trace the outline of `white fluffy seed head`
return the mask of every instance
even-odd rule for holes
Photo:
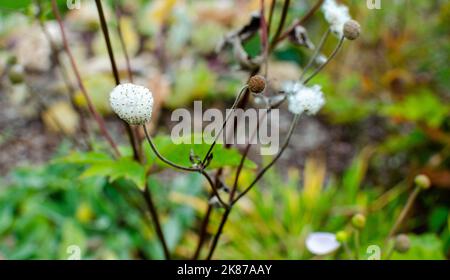
[[[117,86],[110,92],[110,103],[113,110],[120,118],[133,125],[143,125],[151,119],[153,104],[153,96],[149,89],[142,86],[129,83],[125,83]]]
[[[335,0],[325,0],[322,6],[322,10],[326,21],[330,24],[330,28],[333,33],[340,38],[343,36],[344,26],[347,21],[351,20],[351,15],[350,17],[348,6],[338,4]]]
[[[297,82],[290,82],[285,85],[284,89],[287,94],[288,106],[289,111],[295,114],[301,114],[304,112],[310,115],[314,115],[322,108],[325,103],[325,100],[323,94],[319,85],[315,85],[311,87],[307,87]]]

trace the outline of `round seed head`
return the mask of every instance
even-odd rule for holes
[[[349,40],[354,40],[358,38],[360,36],[361,30],[360,24],[357,21],[353,20],[348,20],[344,25],[344,37]]]
[[[248,84],[249,90],[254,93],[259,93],[263,92],[266,86],[266,81],[264,77],[260,75],[255,75],[250,78]]]
[[[416,185],[422,188],[422,189],[426,189],[430,188],[431,184],[431,182],[428,176],[424,175],[425,174],[421,174],[416,176],[414,181]]]
[[[142,86],[129,83],[121,84],[115,87],[110,94],[110,103],[113,110],[121,119],[132,125],[142,125],[149,121],[151,118],[153,103],[153,96],[149,89]]]
[[[343,230],[344,231],[340,231],[336,233],[336,240],[341,243],[344,243],[348,241],[349,236],[347,232]]]
[[[364,215],[360,214],[357,214],[352,217],[352,224],[355,228],[359,229],[363,229],[365,227],[366,221],[366,217]]]
[[[395,239],[394,249],[398,252],[400,253],[404,253],[408,251],[410,248],[410,241],[409,237],[405,234],[399,234]]]

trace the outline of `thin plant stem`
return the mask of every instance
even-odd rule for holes
[[[300,25],[304,25],[317,11],[321,6],[323,4],[324,0],[318,0],[314,6],[308,11],[306,15],[304,15],[301,19],[296,21],[281,35],[279,37],[275,42],[273,42],[274,47],[280,42],[287,38],[289,35],[296,27]]]
[[[110,61],[114,78],[115,80],[116,85],[120,84],[120,79],[118,70],[114,56],[114,53],[112,49],[112,46],[105,17],[102,5],[101,0],[95,0],[96,5],[99,16],[101,28],[104,36],[107,47],[108,54]]]
[[[233,107],[232,105],[231,110],[224,121],[220,130],[215,137],[214,141],[213,142],[210,146],[202,162],[202,166],[204,166],[209,156],[213,150],[216,144],[218,139],[222,133],[229,119],[233,114],[233,112],[236,108],[240,101],[242,96],[246,91],[248,87],[246,84],[240,91],[234,102]]]
[[[400,226],[403,222],[410,210],[411,210],[414,203],[420,192],[421,188],[417,185],[414,190],[410,195],[407,201],[399,216],[391,229],[388,235],[387,239],[389,239],[394,236],[397,232]]]
[[[61,75],[63,81],[67,89],[68,96],[69,100],[73,107],[76,111],[80,118],[80,127],[84,142],[88,147],[92,146],[89,140],[89,131],[86,125],[86,121],[85,116],[80,108],[75,103],[73,98],[74,96],[74,89],[71,84],[68,76],[67,71],[59,56],[58,48],[51,35],[44,24],[43,20],[39,19],[38,22],[40,27],[43,32],[45,37],[49,44],[57,67]],[[42,11],[42,5],[41,1],[37,1],[38,6],[40,11],[38,16],[40,19],[40,14]]]
[[[277,0],[272,0],[271,3],[269,10],[269,15],[267,27],[267,31],[268,39],[270,36],[271,28],[273,17],[274,12],[275,8],[275,3],[276,5]]]
[[[226,209],[223,215],[218,229],[213,239],[207,258],[209,260],[211,259],[217,246],[219,240],[222,233],[227,220],[232,208],[235,203],[253,188],[253,187],[263,176],[281,156],[287,147],[291,137],[292,137],[295,127],[301,115],[297,114],[296,113],[289,129],[288,134],[279,152],[269,164],[260,171],[256,177],[245,191],[238,195],[236,199],[233,200],[234,193],[230,193],[230,207]]]
[[[142,191],[142,194],[146,203],[147,207],[154,222],[155,227],[158,238],[163,248],[164,255],[166,259],[170,260],[170,254],[162,229],[161,223],[160,223],[156,208],[152,199],[151,193],[148,186],[146,184],[145,187],[144,191]]]
[[[208,203],[208,205],[206,213],[202,220],[201,225],[201,229],[199,230],[200,234],[199,235],[199,239],[195,253],[193,259],[198,259],[201,249],[206,240],[207,230],[212,212],[214,210],[212,205]],[[223,170],[221,168],[216,171],[215,178],[215,187],[217,188],[220,183],[220,179],[219,179],[221,175]],[[214,193],[210,194],[210,199],[213,197]]]
[[[391,245],[388,250],[386,255],[385,260],[390,260],[392,256],[392,255],[394,252],[394,246]]]
[[[284,27],[287,17],[287,15],[290,3],[290,0],[285,0],[283,6],[280,20],[277,28],[274,35],[270,46],[270,50],[272,50],[274,49]]]
[[[99,127],[102,134],[105,138],[113,150],[116,156],[120,158],[120,153],[114,141],[110,135],[107,130],[103,119],[100,115],[96,110],[91,100],[83,83],[81,76],[74,58],[70,48],[68,42],[61,16],[57,6],[56,0],[51,1],[52,10],[55,16],[59,26],[65,51],[68,56],[77,81],[79,87],[83,95],[87,102],[88,109],[96,121]]]
[[[180,170],[196,172],[198,171],[198,168],[190,167],[185,167],[175,163],[169,160],[160,154],[148,132],[146,125],[144,124],[143,126],[146,137],[151,148],[157,157],[162,161],[172,167],[176,169],[180,169]]]
[[[356,229],[354,235],[355,251],[355,259],[358,260],[359,260],[360,248],[361,248],[360,243],[360,230],[358,229]]]
[[[211,214],[212,214],[213,206],[210,204],[208,204],[208,205],[203,221],[202,219],[199,235],[199,240],[196,247],[194,254],[192,258],[194,260],[198,260],[205,238],[206,240],[207,228]]]
[[[219,234],[216,234],[211,247],[213,251],[217,245],[218,240],[220,236],[219,230],[221,232],[226,221],[231,210],[232,204],[236,191],[237,191],[238,183],[239,178],[244,165],[245,160],[249,152],[251,145],[252,144],[248,143],[241,158],[240,163],[238,167],[235,175],[235,179],[230,194],[229,199],[229,203],[230,207],[229,211],[226,211],[222,217],[221,223],[221,227],[220,225],[218,231]],[[249,140],[251,141],[253,139],[257,132],[259,127],[259,120],[258,123],[257,127]],[[213,253],[213,252],[210,251],[209,258],[211,258]],[[268,111],[266,111],[266,114],[261,117],[261,119],[263,118],[267,115]]]
[[[336,47],[328,59],[322,64],[307,78],[302,82],[305,85],[313,78],[322,70],[323,70],[328,63],[335,57],[341,48],[345,39],[342,35]]]
[[[202,166],[198,167],[185,167],[173,162],[161,155],[149,134],[146,126],[144,123],[143,127],[146,138],[152,150],[159,159],[170,166],[176,169],[177,169],[190,172],[198,172],[204,176],[207,180],[217,198],[224,208],[228,208],[228,206],[223,200],[220,196],[215,185],[213,181],[207,172],[205,172]]]
[[[353,259],[352,253],[349,247],[347,242],[343,242],[343,245],[345,253],[346,254],[348,259],[350,260]]]
[[[264,175],[273,165],[281,156],[287,147],[295,129],[297,123],[300,118],[300,114],[296,114],[292,122],[290,127],[286,138],[280,150],[270,163],[265,166],[257,175],[250,185],[241,193],[240,193],[232,203],[232,205],[233,205],[249,192],[255,185]]]
[[[245,108],[248,102],[249,98],[249,92],[248,87],[245,87],[243,97],[239,98],[242,99],[237,103],[236,108]],[[220,178],[223,172],[223,168],[219,168],[216,173],[215,176],[215,188],[219,187]],[[251,77],[255,75],[259,72],[259,68],[254,70],[250,73],[250,74],[247,80],[247,83]],[[208,215],[204,218],[206,225],[205,224],[206,229],[208,225],[210,220]],[[231,147],[233,145],[229,144],[225,144],[225,148],[227,149]],[[198,245],[202,247],[202,244]]]
[[[206,259],[210,261],[212,257],[216,248],[220,237],[223,231],[223,229],[225,225],[231,210],[231,207],[226,209],[223,215],[218,229],[217,232],[214,237],[209,251]]]
[[[267,76],[268,66],[268,58],[269,54],[268,43],[268,25],[265,16],[265,5],[264,0],[260,0],[260,12],[261,16],[260,21],[261,43],[261,44],[264,62],[263,60],[264,65],[264,75]]]
[[[232,190],[236,190],[238,185],[239,178],[243,168],[246,158],[247,157],[250,150],[251,144],[252,139],[255,137],[259,129],[259,124],[262,119],[265,118],[270,110],[270,109],[267,111],[265,111],[264,115],[260,117],[260,118],[257,123],[257,127],[256,128],[252,134],[241,158],[240,163],[237,169],[235,176],[234,184],[233,185]],[[232,201],[232,197],[230,201],[231,202]]]
[[[120,2],[119,0],[115,0],[115,12],[117,24],[117,31],[122,49],[124,54],[127,69],[128,77],[130,82],[133,83],[133,73],[132,73],[130,60],[127,49],[122,30],[120,23],[121,19],[120,8]]]
[[[120,85],[120,78],[113,51],[112,46],[104,13],[102,5],[101,0],[95,0],[96,5],[99,16],[102,32],[104,36],[111,65],[113,74],[115,81],[116,85]],[[131,126],[127,122],[123,121],[125,127],[133,150],[134,159],[140,161],[141,157],[138,151],[138,144],[135,136],[135,132]]]
[[[330,29],[327,29],[327,30],[322,37],[320,41],[318,46],[317,46],[315,51],[311,57],[307,64],[303,69],[302,73],[299,79],[301,81],[304,77],[306,73],[310,68],[315,60],[320,54],[321,50],[322,50],[324,45],[326,41],[329,36],[330,32],[331,32]]]

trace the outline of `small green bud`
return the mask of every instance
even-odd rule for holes
[[[363,229],[365,227],[366,221],[366,217],[364,215],[360,214],[357,214],[352,217],[352,224],[355,228],[359,229]]]
[[[394,246],[394,250],[400,253],[404,253],[408,251],[410,248],[410,241],[409,237],[405,234],[400,234],[396,236]]]
[[[344,243],[348,241],[349,236],[347,232],[345,231],[340,231],[336,233],[336,240],[341,243]]]
[[[19,84],[23,82],[24,80],[24,71],[22,66],[17,64],[15,65],[13,65],[9,70],[8,75],[9,79],[12,84]]]
[[[427,189],[430,188],[431,184],[431,182],[428,176],[424,175],[425,174],[420,174],[415,177],[414,181],[416,185],[423,189]]]

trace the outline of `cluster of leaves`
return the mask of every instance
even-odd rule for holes
[[[115,165],[103,155],[91,153],[83,156],[74,156],[70,163],[64,163],[62,159],[38,168],[19,168],[11,174],[7,185],[2,184],[0,195],[0,257],[10,259],[67,259],[73,257],[70,246],[78,246],[81,259],[121,259],[162,258],[163,254],[151,224],[145,214],[145,205],[134,183],[140,180],[137,169],[123,167],[125,160],[118,160]],[[163,202],[160,206],[163,214],[170,206],[171,212],[163,217],[164,224],[163,229],[166,234],[168,245],[174,249],[182,238],[184,233],[195,221],[195,211],[191,206],[169,200],[169,194],[174,197],[197,196],[202,192],[201,178],[197,173],[178,177],[170,182],[170,190],[154,176],[149,178],[149,183],[158,200]],[[107,166],[102,170],[101,165]],[[115,172],[109,173],[110,168]]]
[[[0,257],[11,259],[66,259],[71,257],[70,246],[79,246],[82,259],[108,259],[163,258],[162,252],[153,230],[139,209],[145,205],[137,192],[135,170],[125,171],[121,166],[123,160],[117,160],[114,168],[104,155],[91,153],[87,155],[72,155],[66,158],[70,163],[60,158],[56,162],[37,168],[21,168],[12,173],[10,177],[11,182],[0,193]],[[342,179],[333,178],[323,187],[325,173],[322,165],[312,158],[308,159],[307,166],[301,179],[297,170],[290,170],[287,181],[274,170],[269,172],[266,183],[269,187],[257,187],[248,198],[241,201],[233,213],[224,233],[223,250],[218,250],[218,257],[224,258],[279,259],[308,259],[313,256],[305,249],[305,237],[316,230],[334,232],[341,230],[352,232],[350,221],[352,214],[362,212],[367,214],[367,224],[362,233],[361,259],[371,256],[366,249],[370,245],[384,246],[384,239],[403,206],[409,190],[400,185],[383,195],[383,189],[366,186],[363,181],[366,170],[367,154],[362,153],[345,173]],[[190,174],[176,177],[164,183],[155,176],[149,176],[149,183],[162,214],[163,230],[166,234],[169,247],[181,258],[189,258],[196,241],[193,230],[207,203],[198,197],[206,194],[199,174]],[[448,209],[440,208],[425,222],[433,229],[433,233],[411,234],[411,249],[405,254],[394,253],[392,259],[444,259],[450,244],[450,221],[447,216]],[[213,232],[220,220],[219,211],[213,215],[209,232]],[[341,250],[328,258],[346,258],[345,251]],[[250,180],[251,171],[246,169],[242,180]],[[110,168],[116,170],[109,175],[103,171]],[[421,223],[420,219],[413,219],[408,224]],[[299,181],[303,181],[305,188],[300,186]],[[102,170],[101,164],[109,166]],[[101,169],[94,175],[97,168]]]

